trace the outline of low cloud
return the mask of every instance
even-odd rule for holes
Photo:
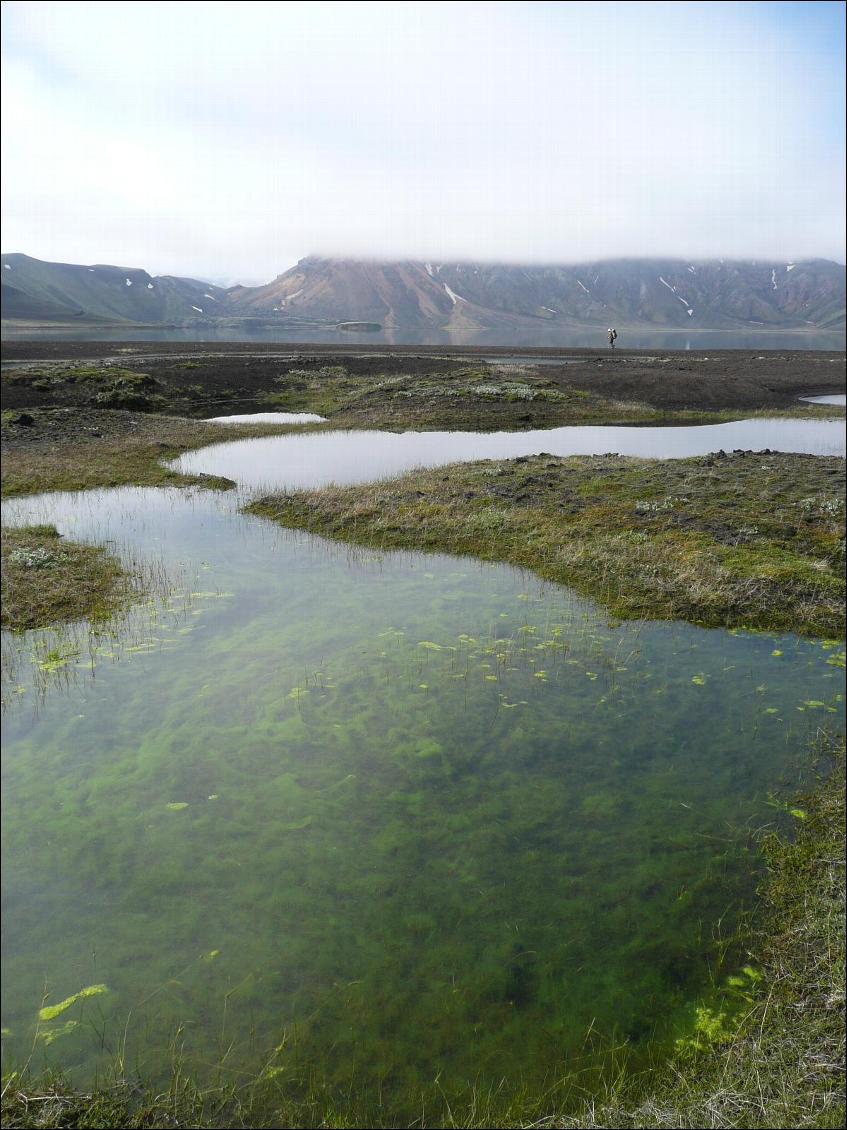
[[[8,4],[4,5],[4,247],[45,258],[137,264],[162,272],[267,280],[307,253],[526,261],[561,261],[648,254],[701,257],[844,258],[844,158],[839,5],[499,4]]]

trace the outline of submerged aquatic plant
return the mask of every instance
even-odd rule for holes
[[[107,993],[109,988],[104,984],[95,984],[84,988],[55,1005],[42,1007],[39,1011],[39,1021],[50,1021],[61,1015],[78,1002]]]
[[[87,986],[54,1005],[43,1005],[38,1012],[35,1034],[36,1040],[48,1047],[57,1040],[75,1033],[80,1028],[80,1021],[76,1019],[67,1019],[62,1024],[56,1025],[51,1023],[76,1005],[110,992],[106,984],[95,984]]]

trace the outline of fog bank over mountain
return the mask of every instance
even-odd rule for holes
[[[258,282],[310,253],[333,258],[538,264],[644,257],[792,261],[844,258],[843,4],[489,3],[140,4],[20,3],[4,3],[4,241],[44,260],[144,263],[155,273]]]

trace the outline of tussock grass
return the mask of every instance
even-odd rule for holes
[[[46,627],[53,624],[86,618],[94,621],[106,619],[138,597],[138,587],[116,558],[100,547],[82,545],[63,539],[52,525],[2,529],[2,627],[17,631]]]
[[[386,549],[407,548],[453,552],[519,565],[603,601],[615,616],[684,619],[697,623],[840,636],[844,633],[844,459],[770,453],[738,453],[683,460],[651,461],[613,456],[557,458],[545,455],[502,462],[482,462],[418,471],[392,481],[266,497],[250,506],[252,512],[319,534]]]

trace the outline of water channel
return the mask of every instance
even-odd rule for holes
[[[586,425],[516,432],[397,432],[357,430],[316,432],[231,442],[186,453],[173,466],[185,473],[222,475],[249,489],[305,489],[330,483],[347,484],[389,477],[412,469],[480,459],[505,459],[544,453],[559,456],[613,453],[646,458],[681,458],[725,450],[768,450],[826,455],[845,455],[844,421],[782,418],[756,418],[715,425],[659,427]]]

